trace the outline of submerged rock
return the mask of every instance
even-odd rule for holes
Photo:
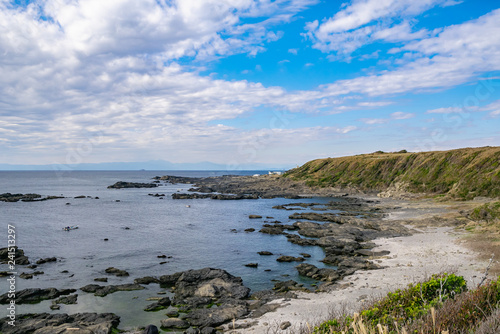
[[[95,284],[89,284],[79,289],[85,292],[92,293],[96,296],[104,297],[109,294],[119,291],[125,291],[142,290],[146,288],[138,284],[128,284],[116,285],[102,286]]]

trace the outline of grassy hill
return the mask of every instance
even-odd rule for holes
[[[432,195],[447,195],[452,198],[471,199],[478,196],[482,196],[495,198],[500,196],[500,147],[483,147],[479,148],[466,148],[447,151],[438,151],[415,153],[409,153],[405,151],[394,153],[378,152],[354,156],[335,158],[319,159],[308,162],[302,166],[288,171],[284,176],[297,180],[304,180],[310,186],[331,187],[369,191],[386,191],[390,190],[414,193],[424,193]]]

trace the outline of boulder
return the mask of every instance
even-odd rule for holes
[[[204,327],[216,327],[221,325],[231,320],[240,318],[248,314],[249,312],[248,308],[246,303],[241,301],[233,301],[218,307],[213,307],[209,309],[205,308],[193,310],[192,312],[188,314],[187,319],[193,326]]]
[[[122,270],[112,267],[110,267],[105,270],[106,273],[113,274],[119,277],[124,276],[129,276],[129,273],[124,270]]]
[[[158,328],[154,325],[149,325],[144,329],[143,334],[159,334]]]
[[[166,297],[162,298],[155,303],[153,303],[145,307],[144,311],[153,312],[163,309],[164,309],[171,305],[171,301],[169,297]]]
[[[5,264],[12,260],[9,256],[15,255],[14,256],[14,260],[16,265],[28,265],[29,261],[28,257],[24,255],[24,251],[16,246],[12,247],[10,247],[0,248],[0,263]],[[12,252],[13,247],[14,251]],[[8,251],[10,250],[11,252]]]
[[[37,260],[36,263],[38,265],[43,264],[49,262],[56,262],[57,260],[57,258],[55,257],[49,257],[51,258],[46,258]]]
[[[61,297],[52,302],[55,304],[76,304],[77,302],[77,300],[78,294],[73,294],[75,295],[72,295]]]
[[[169,318],[161,320],[161,327],[165,329],[186,329],[190,327],[189,323],[181,319],[177,318]]]
[[[190,297],[208,297],[209,299],[216,300],[222,298],[240,299],[245,298],[249,295],[250,289],[244,286],[240,277],[236,277],[221,269],[206,268],[198,270],[190,270],[183,272],[179,275],[175,285],[175,304],[181,304]]]

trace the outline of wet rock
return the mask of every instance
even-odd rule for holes
[[[260,255],[265,256],[269,256],[273,255],[273,253],[268,251],[261,251],[257,253]]]
[[[301,253],[299,254],[303,256],[302,257],[306,258],[310,258],[312,256],[310,254],[306,253]]]
[[[143,284],[147,285],[153,283],[160,283],[160,280],[154,277],[148,276],[140,278],[138,278],[134,279],[134,283],[137,284]]]
[[[249,219],[260,219],[263,217],[259,215],[257,215],[251,214],[253,215],[249,215]]]
[[[112,267],[110,267],[105,270],[106,273],[113,274],[119,277],[124,276],[129,276],[129,273],[124,270],[122,270]]]
[[[82,291],[90,293],[94,293],[95,296],[98,296],[103,297],[109,294],[119,291],[129,291],[146,289],[142,286],[137,284],[128,284],[116,285],[102,286],[95,284],[90,284],[81,288]]]
[[[63,289],[59,290],[55,288],[48,288],[44,289],[38,288],[29,288],[16,292],[16,296],[15,300],[17,304],[32,303],[37,303],[43,300],[53,299],[63,295],[67,295],[77,291],[74,289]],[[9,298],[8,293],[6,293],[0,296],[0,304],[6,304],[10,303],[11,298]]]
[[[253,228],[249,228],[247,229],[243,230],[246,232],[253,232],[256,230]]]
[[[292,262],[296,261],[299,262],[306,260],[302,257],[300,257],[286,256],[284,255],[277,258],[276,261],[281,262]]]
[[[29,260],[27,256],[25,256],[24,251],[16,246],[12,246],[14,247],[10,247],[0,248],[0,263],[5,264],[12,260],[12,258],[8,257],[14,255],[14,260],[16,265],[27,265],[29,264]]]
[[[33,275],[28,273],[22,272],[24,273],[22,273],[18,276],[23,279],[32,279],[33,277]]]
[[[258,267],[258,263],[249,263],[244,265],[247,267],[256,268]]]
[[[54,304],[76,304],[77,302],[77,300],[78,294],[73,294],[75,295],[72,295],[61,297],[53,301]]]
[[[55,257],[49,257],[51,258],[46,258],[37,260],[36,263],[38,265],[50,262],[56,262],[57,260],[57,258]]]
[[[108,278],[94,278],[94,281],[101,282],[108,282]]]
[[[133,188],[153,188],[157,187],[157,184],[153,183],[139,183],[129,182],[119,181],[114,184],[107,187],[109,189],[114,189]]]
[[[169,297],[166,297],[162,298],[155,303],[149,304],[149,305],[145,307],[144,311],[148,311],[149,312],[153,311],[158,311],[162,309],[164,309],[171,305],[171,301]]]

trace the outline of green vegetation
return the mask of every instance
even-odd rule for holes
[[[447,331],[451,333],[476,333],[476,329],[486,322],[495,322],[497,317],[500,300],[500,279],[485,284],[473,290],[467,291],[464,278],[453,274],[444,274],[442,275],[433,275],[429,280],[389,294],[353,316],[345,315],[329,320],[314,328],[313,334],[340,334],[363,333],[362,327],[365,333],[441,333]],[[496,325],[500,331],[500,322],[496,322]]]
[[[471,212],[470,217],[472,220],[479,221],[495,221],[499,219],[500,219],[500,201],[496,201],[498,202],[487,203],[476,208],[472,210],[472,214]]]
[[[425,193],[435,195],[445,195],[457,199],[471,199],[478,196],[482,196],[494,198],[500,197],[500,147],[484,147],[480,148],[467,148],[448,151],[423,152],[419,153],[408,153],[404,150],[396,153],[386,153],[379,151],[374,153],[348,157],[319,159],[308,162],[302,166],[289,171],[284,176],[297,180],[304,180],[309,186],[348,188],[353,188],[365,191],[384,191],[392,188],[414,193]]]

